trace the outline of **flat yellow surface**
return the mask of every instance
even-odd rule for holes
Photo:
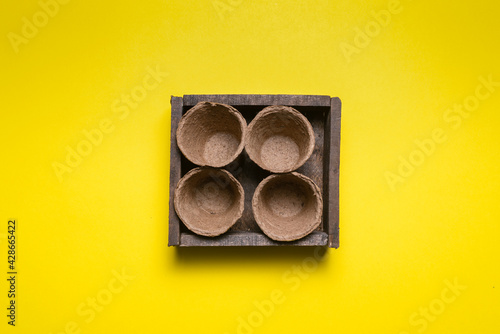
[[[57,6],[50,0],[5,1],[0,12],[1,107],[0,112],[1,144],[0,193],[1,333],[357,333],[500,333],[500,189],[500,45],[499,5],[497,1],[283,1],[217,0],[189,1],[72,1]],[[170,95],[207,94],[324,94],[342,98],[340,248],[321,257],[316,249],[194,249],[182,251],[167,247]],[[7,225],[9,219],[17,219],[16,327],[8,325]]]

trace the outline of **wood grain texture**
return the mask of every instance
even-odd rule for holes
[[[182,247],[233,246],[326,246],[328,242],[328,237],[327,233],[319,231],[315,231],[302,239],[290,242],[280,242],[272,240],[262,233],[254,232],[229,232],[217,237],[212,238],[204,237],[189,233],[182,233],[180,246]]]
[[[181,153],[177,145],[176,138],[176,130],[179,122],[182,116],[183,103],[181,97],[177,97],[171,96],[171,131],[170,138],[171,142],[170,153],[170,171],[169,214],[169,227],[168,246],[175,246],[180,244],[180,227],[181,223],[175,211],[174,204],[174,190],[181,176]]]
[[[183,99],[185,106],[193,106],[199,102],[206,101],[210,101],[227,104],[237,107],[241,105],[258,106],[283,105],[295,107],[296,106],[317,106],[330,107],[330,96],[312,95],[184,95]]]
[[[271,246],[278,245],[301,246],[321,246],[338,247],[338,177],[340,138],[340,99],[326,96],[266,95],[185,95],[184,98],[172,97],[171,171],[170,190],[169,245],[190,246]],[[229,104],[237,108],[248,123],[266,106],[279,104],[293,107],[306,116],[312,126],[315,133],[315,148],[310,158],[296,171],[311,178],[322,191],[324,204],[323,219],[318,229],[311,234],[297,241],[289,242],[277,242],[270,239],[262,233],[253,216],[251,201],[256,187],[269,173],[258,166],[250,159],[245,151],[232,163],[224,168],[230,172],[243,186],[245,193],[244,211],[242,217],[227,233],[215,238],[208,238],[199,236],[188,230],[176,215],[172,202],[174,189],[180,177],[196,166],[182,156],[175,143],[175,131],[182,114],[200,101],[206,101]]]
[[[340,156],[341,105],[340,98],[332,98],[330,112],[327,116],[325,126],[325,140],[324,181],[328,186],[328,190],[325,194],[324,201],[324,220],[328,223],[324,224],[329,236],[328,247],[339,248],[339,178]]]

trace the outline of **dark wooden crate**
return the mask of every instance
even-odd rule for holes
[[[339,175],[341,100],[336,97],[313,95],[185,95],[181,97],[171,96],[171,141],[170,166],[169,246],[281,246],[327,246],[333,248],[339,248]],[[324,208],[321,225],[309,235],[299,240],[290,242],[280,242],[270,239],[260,230],[253,217],[251,202],[256,186],[271,173],[263,170],[249,159],[245,151],[240,155],[236,161],[225,168],[233,174],[242,185],[245,191],[244,214],[229,231],[220,236],[211,238],[197,235],[187,229],[177,216],[173,205],[174,190],[180,178],[191,169],[196,167],[183,156],[176,143],[176,130],[181,117],[188,110],[200,101],[207,101],[228,104],[239,110],[248,123],[266,106],[275,105],[284,105],[293,107],[304,114],[311,123],[315,133],[315,149],[306,163],[296,171],[309,177],[322,189]]]

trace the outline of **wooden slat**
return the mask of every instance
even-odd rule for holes
[[[238,95],[184,95],[183,99],[185,106],[193,106],[199,102],[204,101],[216,101],[220,103],[228,104],[234,106],[248,105],[253,106],[285,105],[290,106],[317,106],[330,107],[330,97],[321,95]]]
[[[170,163],[169,210],[169,227],[168,246],[176,246],[180,244],[180,225],[181,223],[174,209],[174,190],[181,176],[181,153],[176,142],[176,132],[178,124],[182,115],[183,102],[181,97],[171,96],[171,132]]]
[[[328,247],[339,248],[339,178],[340,156],[340,142],[341,120],[341,102],[339,98],[331,98],[331,108],[325,124],[325,155],[329,155],[324,160],[324,181],[328,186],[328,190],[325,195],[324,202],[324,212],[325,228],[328,232],[329,238],[328,243]]]
[[[326,246],[328,243],[328,235],[324,232],[315,231],[300,240],[289,242],[278,242],[271,239],[261,233],[253,232],[230,232],[217,237],[211,238],[199,236],[191,233],[181,233],[180,246],[183,247],[193,247],[198,246],[202,247],[211,246]]]

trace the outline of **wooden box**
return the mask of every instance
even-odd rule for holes
[[[181,97],[171,96],[171,137],[170,170],[169,246],[284,246],[327,246],[333,248],[339,248],[339,173],[341,102],[339,98],[319,95],[185,95]],[[305,115],[310,122],[315,133],[315,147],[310,159],[296,171],[311,178],[322,189],[324,209],[321,225],[314,231],[302,239],[290,242],[280,242],[272,240],[262,233],[253,217],[251,201],[256,187],[269,174],[251,161],[244,150],[235,162],[224,168],[231,172],[242,185],[245,191],[244,214],[228,232],[216,237],[204,237],[193,233],[186,228],[175,212],[173,201],[175,188],[180,178],[191,169],[196,167],[183,156],[176,144],[176,130],[181,117],[188,110],[201,101],[217,102],[233,106],[243,115],[248,123],[266,106],[275,105],[291,106]]]

